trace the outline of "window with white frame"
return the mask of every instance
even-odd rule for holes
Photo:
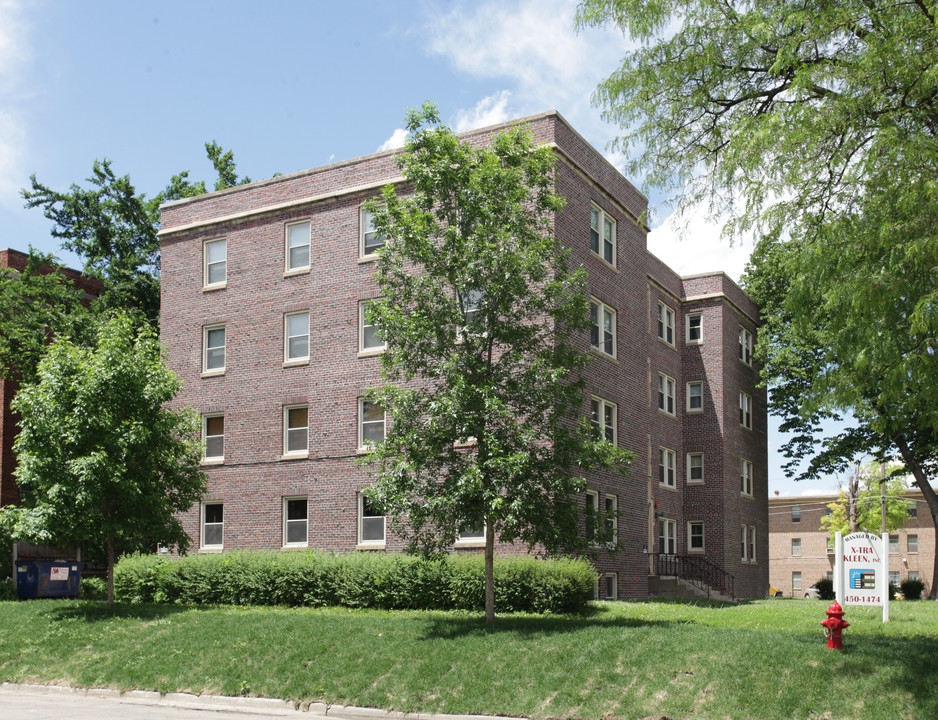
[[[591,251],[611,265],[615,266],[616,260],[616,242],[615,221],[611,218],[601,209],[594,205],[591,208],[590,233]]]
[[[283,501],[283,515],[284,519],[283,546],[308,546],[308,501],[305,497],[285,497]]]
[[[285,268],[286,272],[302,270],[308,270],[310,266],[310,249],[311,233],[309,220],[286,224],[285,229]]]
[[[309,423],[308,405],[297,405],[284,407],[284,455],[291,455],[308,456]]]
[[[660,446],[659,451],[659,484],[673,488],[676,486],[675,470],[675,454],[674,450]]]
[[[603,438],[613,444],[617,444],[617,408],[616,404],[599,397],[593,396],[591,399],[591,414],[590,421],[594,430],[594,435],[598,438]]]
[[[739,409],[740,425],[747,429],[752,429],[752,400],[751,396],[743,392],[739,392]]]
[[[209,415],[203,416],[203,440],[205,445],[204,456],[205,460],[218,461],[224,460],[224,415],[220,414],[218,415]]]
[[[674,346],[674,311],[669,307],[663,303],[659,303],[658,308],[658,316],[657,329],[658,337],[670,345]]]
[[[360,493],[358,497],[359,505],[359,514],[358,541],[360,545],[384,545],[386,541],[385,535],[386,527],[386,522],[384,514],[377,507],[374,502],[365,495]]]
[[[611,544],[615,545],[618,541],[617,528],[618,515],[617,506],[617,495],[606,494],[605,499],[605,516],[607,535]]]
[[[485,529],[483,524],[475,527],[465,527],[457,536],[457,543],[474,545],[485,542]]]
[[[203,243],[203,287],[208,288],[225,286],[227,279],[227,242],[225,238],[208,240]]]
[[[604,600],[617,600],[617,573],[605,573],[603,586],[604,592]]]
[[[472,330],[477,332],[483,330],[484,317],[483,313],[485,300],[485,295],[484,291],[476,289],[467,289],[461,295],[461,303],[464,325],[467,331]]]
[[[385,244],[385,239],[375,229],[373,223],[373,217],[372,212],[361,207],[360,218],[360,253],[361,257],[368,257],[376,254]]]
[[[295,362],[300,363],[309,361],[309,311],[289,313],[284,315],[284,361],[288,363]]]
[[[658,523],[659,533],[659,552],[663,554],[672,555],[676,553],[676,520],[665,518],[660,518]]]
[[[591,316],[591,332],[590,341],[592,347],[612,357],[616,357],[616,311],[593,297],[590,302]]]
[[[751,365],[753,348],[753,338],[751,333],[746,329],[741,327],[739,331],[739,359],[747,365]]]
[[[359,404],[359,449],[371,449],[378,443],[383,441],[385,436],[385,412],[382,406],[368,399],[360,399]]]
[[[756,526],[749,526],[749,563],[756,563]]]
[[[698,313],[686,315],[685,327],[686,331],[686,342],[689,344],[698,344],[702,342],[702,315]]]
[[[688,521],[688,552],[705,552],[704,537],[704,522],[700,521]]]
[[[798,591],[802,589],[802,573],[799,571],[792,571],[792,585],[793,591]]]
[[[909,534],[907,537],[907,551],[910,553],[919,553],[918,534]]]
[[[748,528],[745,524],[741,526],[741,560],[744,564],[748,559],[747,553],[748,533]]]
[[[214,373],[224,373],[226,366],[226,330],[223,324],[203,327],[203,372]]]
[[[686,390],[687,394],[687,412],[700,412],[703,408],[703,382],[699,381],[687,382]]]
[[[704,483],[704,454],[699,452],[687,453],[687,484]]]
[[[802,543],[801,538],[791,538],[791,556],[797,557],[802,555]]]
[[[662,373],[659,373],[658,400],[658,406],[660,410],[670,415],[675,415],[675,382],[673,378]]]
[[[900,571],[889,571],[888,576],[888,581],[890,585],[897,586],[901,583],[901,575]]]
[[[369,310],[377,301],[369,300],[359,302],[359,326],[360,330],[359,335],[360,344],[359,351],[362,352],[384,350],[386,346],[381,331],[380,327],[375,320],[371,319]]]
[[[751,496],[753,495],[753,467],[752,462],[742,458],[740,465],[740,492],[742,495]]]
[[[918,571],[909,571],[908,574],[908,580],[916,580],[916,581],[920,579],[920,576]]]
[[[801,510],[800,505],[793,505],[791,508],[791,523],[801,523]]]
[[[585,534],[587,541],[592,542],[595,540],[597,533],[597,524],[599,517],[599,496],[598,492],[591,490],[587,490],[585,501]]]
[[[900,551],[900,544],[898,535],[890,534],[888,538],[888,552],[891,554],[898,554]]]
[[[918,518],[917,507],[917,503],[914,499],[910,504],[908,511],[909,518]]]
[[[219,548],[223,547],[224,541],[224,522],[223,503],[219,502],[207,502],[202,504],[202,548]]]

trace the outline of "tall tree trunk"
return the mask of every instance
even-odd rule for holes
[[[109,536],[107,540],[107,601],[109,605],[113,605],[115,600],[114,591],[114,544],[113,537]]]
[[[916,484],[920,489],[930,510],[934,527],[938,534],[938,497],[921,466],[912,455],[904,435],[895,436],[894,441],[906,466],[911,470]],[[938,551],[934,555],[932,581],[929,596],[930,600],[938,600]]]
[[[857,511],[857,501],[859,493],[859,486],[860,470],[859,463],[857,463],[854,477],[848,481],[847,504],[849,533],[856,533],[858,528]]]
[[[485,530],[485,618],[486,624],[491,624],[495,621],[494,598],[494,522],[490,522],[486,517]]]

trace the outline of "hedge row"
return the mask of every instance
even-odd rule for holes
[[[115,568],[115,595],[122,601],[191,604],[338,606],[389,609],[452,609],[481,610],[484,605],[484,561],[480,555],[452,555],[432,560],[399,554],[359,553],[336,555],[320,552],[239,551],[169,559],[151,555],[133,555],[122,558]],[[581,610],[592,595],[597,575],[588,561],[563,559],[545,560],[522,556],[495,559],[495,605],[498,612],[573,612]]]

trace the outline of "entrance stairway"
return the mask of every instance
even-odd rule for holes
[[[699,556],[693,556],[662,554],[651,554],[650,559],[649,594],[654,597],[677,598],[703,598],[735,602],[734,586],[735,578],[718,566]]]

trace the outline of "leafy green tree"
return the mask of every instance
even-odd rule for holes
[[[201,449],[198,437],[198,419],[189,412],[165,407],[179,389],[181,381],[163,364],[161,347],[154,330],[146,324],[139,328],[130,314],[118,313],[99,319],[92,347],[80,346],[63,337],[55,339],[39,365],[36,383],[24,386],[14,399],[13,408],[22,415],[21,430],[14,445],[18,460],[15,476],[22,493],[22,506],[6,506],[0,512],[0,520],[16,539],[53,544],[81,543],[92,550],[106,553],[108,569],[108,602],[113,602],[113,567],[116,554],[153,548],[158,544],[186,550],[190,541],[175,513],[188,509],[204,493],[205,481],[200,465]]]
[[[41,207],[45,216],[53,222],[52,235],[62,241],[62,247],[80,256],[85,261],[84,272],[102,280],[105,286],[97,305],[107,309],[135,308],[149,322],[157,323],[160,301],[160,242],[158,236],[160,218],[159,207],[163,202],[204,194],[207,189],[203,181],[191,182],[186,171],[173,176],[165,189],[151,199],[138,192],[127,175],[118,177],[113,171],[110,160],[94,161],[87,188],[73,183],[68,192],[58,192],[39,182],[35,175],[31,176],[31,189],[21,191],[28,208]],[[249,178],[238,179],[232,152],[225,152],[215,141],[205,144],[206,152],[218,175],[215,190],[249,182]]]
[[[552,235],[552,218],[565,204],[552,185],[553,154],[549,148],[535,148],[531,138],[520,130],[499,135],[489,148],[472,148],[441,124],[435,108],[429,105],[407,116],[408,140],[400,164],[409,190],[400,198],[392,186],[385,188],[383,202],[371,204],[376,232],[387,240],[377,260],[377,280],[384,300],[370,305],[369,318],[380,327],[388,348],[382,358],[383,385],[373,390],[370,397],[391,416],[386,435],[368,459],[377,481],[368,494],[390,516],[392,527],[416,549],[432,554],[450,548],[460,533],[485,534],[485,609],[487,623],[494,620],[493,558],[496,539],[556,553],[588,550],[582,524],[583,473],[595,467],[623,470],[632,455],[595,434],[584,419],[583,382],[578,378],[589,357],[585,350],[589,311],[584,271],[566,268],[567,252]]]
[[[0,378],[25,382],[33,381],[40,358],[45,351],[50,337],[57,335],[71,336],[77,332],[82,322],[83,308],[81,304],[79,290],[62,274],[54,271],[57,266],[56,258],[35,251],[31,248],[25,269],[21,272],[11,268],[0,268]]]
[[[828,531],[832,547],[837,532],[844,534],[861,531],[879,535],[882,531],[882,509],[883,499],[881,469],[880,463],[870,463],[862,467],[857,466],[855,475],[849,479],[846,488],[842,488],[836,501],[828,505],[830,513],[821,519],[821,528]],[[908,518],[912,502],[905,497],[907,487],[904,478],[894,474],[901,471],[901,466],[893,465],[887,469],[887,479],[885,483],[886,532],[891,532],[902,527]]]
[[[835,3],[782,0],[767,5],[707,0],[652,2],[645,0],[584,0],[577,15],[580,26],[613,23],[641,43],[601,85],[596,96],[607,117],[627,128],[619,146],[638,150],[631,171],[646,171],[649,185],[673,189],[684,206],[709,201],[711,210],[732,215],[729,231],[757,230],[762,236],[745,279],[746,289],[762,306],[766,321],[757,350],[764,362],[764,378],[772,387],[771,410],[783,416],[782,428],[795,434],[786,451],[795,463],[806,454],[811,460],[802,478],[845,468],[857,453],[872,452],[879,460],[898,455],[922,493],[938,526],[938,500],[929,480],[938,465],[938,407],[930,400],[938,381],[938,286],[934,280],[938,266],[938,184],[938,96],[936,10],[933,2],[892,3],[881,0],[845,0]],[[823,437],[822,422],[833,417],[849,417],[850,428],[831,437]]]

